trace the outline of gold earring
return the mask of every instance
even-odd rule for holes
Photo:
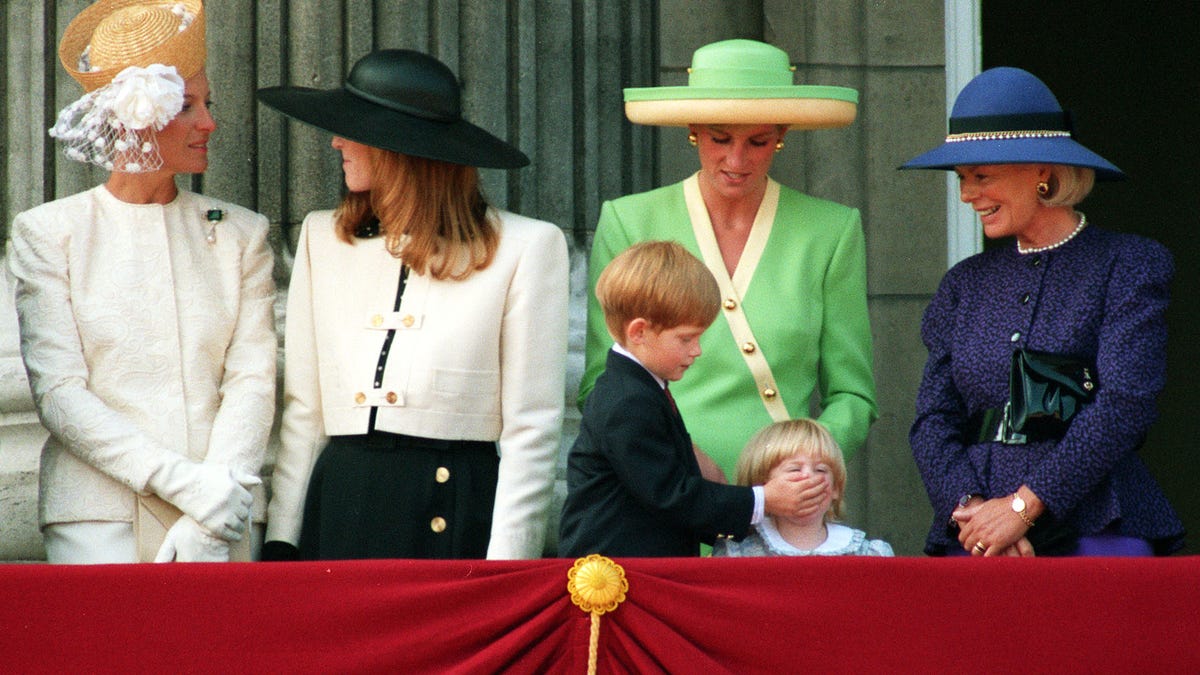
[[[693,146],[698,146],[698,135],[694,132],[690,132],[688,135],[688,142]]]
[[[1050,192],[1050,187],[1048,183],[1044,181],[1037,183],[1036,187],[1036,191],[1039,196],[1044,197],[1048,196]]]
[[[785,146],[785,144],[783,140],[779,140],[775,145],[775,151],[778,152],[782,150]]]

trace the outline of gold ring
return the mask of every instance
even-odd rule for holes
[[[975,550],[977,550],[982,553],[986,552],[988,547],[980,541],[975,544],[973,548]]]

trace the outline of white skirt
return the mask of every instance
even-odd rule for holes
[[[51,524],[43,528],[43,538],[48,562],[54,564],[112,564],[137,562],[136,543],[132,524],[127,522],[91,521]]]

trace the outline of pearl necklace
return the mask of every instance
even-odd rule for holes
[[[1087,224],[1086,216],[1080,212],[1080,219],[1078,224],[1074,230],[1064,238],[1054,243],[1045,246],[1029,248],[1023,248],[1018,240],[1017,244],[1017,249],[1020,254],[1027,254],[1044,252],[1055,249],[1062,246],[1074,238],[1084,229]]]

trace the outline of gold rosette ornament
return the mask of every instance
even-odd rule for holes
[[[589,643],[588,670],[589,675],[594,675],[597,666],[599,633],[601,616],[616,609],[619,604],[625,600],[629,585],[622,567],[606,557],[594,554],[577,559],[568,573],[567,589],[573,603],[591,615],[591,627]]]

